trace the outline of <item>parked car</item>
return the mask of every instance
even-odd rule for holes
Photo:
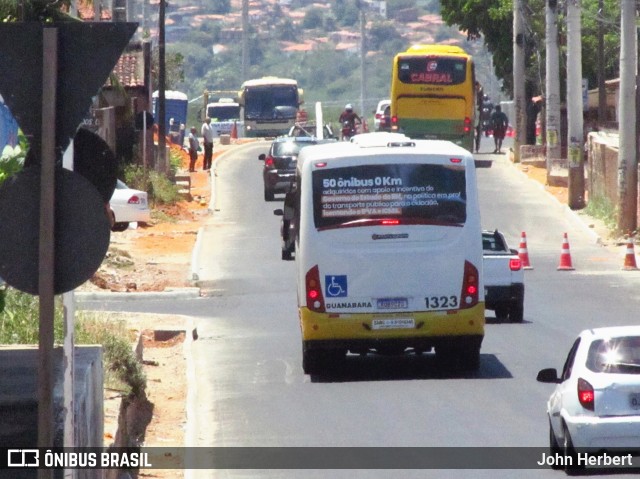
[[[386,99],[378,102],[378,104],[374,113],[374,131],[389,131],[390,127],[390,120],[389,116],[391,100]],[[385,118],[385,111],[387,112]]]
[[[148,201],[148,195],[146,192],[129,188],[123,181],[117,180],[116,188],[111,198],[109,203],[112,225],[112,230],[117,232],[126,230],[130,223],[147,223],[151,221],[151,216]]]
[[[558,384],[547,403],[547,413],[550,425],[550,443],[551,455],[557,454],[574,459],[568,464],[563,464],[568,471],[581,467],[576,458],[578,452],[600,452],[615,449],[619,452],[639,453],[640,449],[640,326],[607,327],[584,330],[578,336],[570,350],[560,376],[554,368],[544,369],[537,374],[537,381]]]
[[[268,154],[260,154],[258,158],[264,162],[263,168],[264,196],[265,201],[273,201],[275,193],[285,193],[290,190],[291,185],[294,179],[298,154],[303,147],[317,144],[318,140],[314,137],[304,136],[292,137],[286,136],[277,138],[273,141]]]

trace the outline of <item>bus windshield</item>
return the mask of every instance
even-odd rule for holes
[[[211,121],[219,121],[236,120],[240,118],[240,107],[237,105],[209,105],[207,111],[207,116],[213,120]]]
[[[255,87],[248,88],[245,92],[245,118],[250,120],[255,119],[295,119],[298,108],[298,102],[297,87],[289,85],[271,85],[273,86]]]
[[[409,164],[386,164],[323,169],[315,170],[312,175],[314,214],[315,227],[320,230],[349,227],[380,225],[422,225],[463,226],[466,220],[466,177],[464,168],[458,165]]]
[[[466,79],[466,58],[444,57],[414,56],[416,57],[403,57],[398,59],[398,78],[401,82],[409,84],[422,84],[455,85],[464,83]]]

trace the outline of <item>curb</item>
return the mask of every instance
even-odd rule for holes
[[[177,299],[192,299],[200,297],[200,288],[196,287],[189,287],[185,288],[171,288],[163,291],[153,292],[75,292],[74,296],[76,303],[80,303],[96,301],[104,301],[108,300],[117,301],[138,301]]]

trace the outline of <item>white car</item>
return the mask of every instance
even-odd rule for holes
[[[386,99],[378,102],[378,104],[374,113],[374,131],[380,131],[381,126],[381,122],[385,116],[385,109],[391,104],[391,100]]]
[[[577,451],[606,451],[615,448],[619,451],[640,452],[640,326],[621,326],[592,329],[582,331],[571,348],[560,376],[555,369],[543,369],[538,373],[537,381],[558,384],[547,403],[547,409],[550,425],[550,441],[551,455],[559,454],[564,457],[575,458]],[[580,467],[580,463],[574,460],[572,468]]]
[[[147,223],[151,221],[151,216],[148,201],[148,195],[146,192],[129,188],[124,182],[117,180],[117,184],[109,203],[112,223],[112,231],[123,231],[127,229],[130,223]]]

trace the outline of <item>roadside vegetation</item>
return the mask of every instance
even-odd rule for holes
[[[602,220],[609,231],[616,234],[617,225],[616,220],[617,216],[616,211],[614,206],[608,198],[600,195],[589,196],[588,203],[584,210],[585,213],[595,218]]]
[[[104,314],[92,313],[81,311],[76,316],[74,335],[76,345],[91,344],[99,344],[103,346],[103,356],[105,376],[105,387],[119,391],[125,396],[144,397],[146,381],[142,366],[135,356],[132,347],[133,339],[124,322],[106,318]],[[37,345],[39,338],[39,302],[37,297],[11,288],[6,288],[5,309],[0,314],[0,344],[22,344]],[[60,297],[56,297],[56,303],[54,325],[55,344],[59,346],[63,341],[63,310]]]
[[[105,377],[105,387],[119,391],[126,397],[145,397],[146,379],[141,365],[134,355],[132,348],[133,339],[124,322],[108,320],[104,314],[83,312],[78,312],[75,321],[75,344],[99,344],[103,346],[103,354]],[[39,301],[37,296],[33,296],[2,284],[0,288],[0,344],[22,344],[37,345],[39,340]],[[127,165],[124,170],[124,180],[131,187],[149,192],[151,207],[175,203],[179,199],[177,187],[167,175],[135,165]],[[0,159],[0,184],[22,169],[28,144],[24,135],[20,131],[18,147],[7,149]],[[61,345],[63,340],[63,310],[59,296],[55,309],[54,332],[56,345]],[[174,176],[182,164],[181,153],[172,147],[170,158],[170,176]]]

